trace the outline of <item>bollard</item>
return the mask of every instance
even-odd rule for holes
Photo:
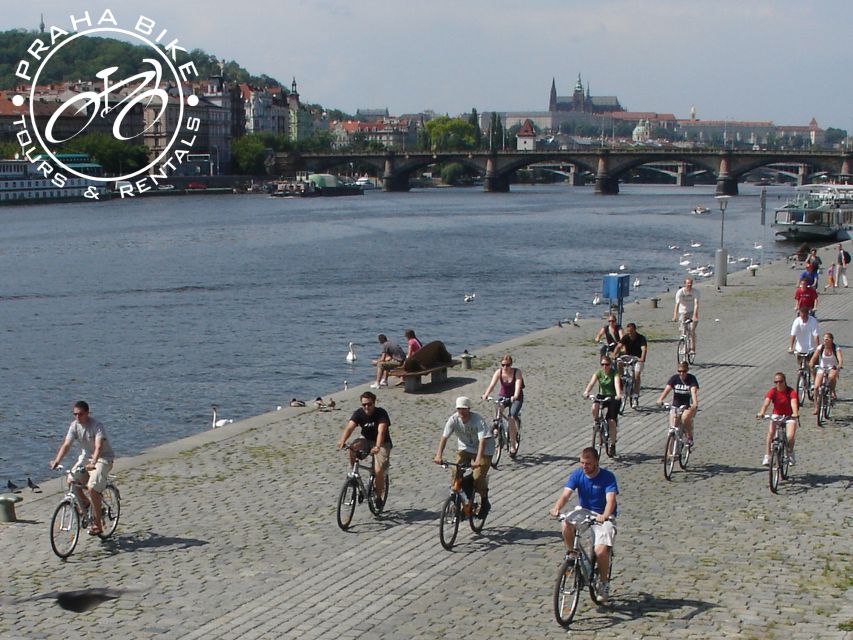
[[[471,360],[477,356],[470,354],[466,350],[460,357],[462,361],[462,370],[470,370],[472,367]]]
[[[650,299],[651,307],[651,308],[655,309],[658,308],[658,303],[660,302],[660,298],[654,297]]]
[[[0,496],[0,522],[12,523],[17,521],[14,506],[17,502],[21,502],[22,500],[21,496],[9,495]]]

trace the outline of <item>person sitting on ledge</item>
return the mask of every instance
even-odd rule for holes
[[[399,345],[391,341],[383,334],[379,334],[378,341],[382,347],[378,359],[371,361],[376,367],[376,381],[369,386],[377,390],[380,386],[387,386],[388,372],[401,366],[405,359],[405,354]]]

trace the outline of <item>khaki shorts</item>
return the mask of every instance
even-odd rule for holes
[[[88,489],[93,490],[101,494],[108,483],[109,476],[113,463],[99,458],[94,470],[90,472],[83,470],[72,473],[73,479],[81,483],[85,482]],[[85,457],[81,455],[75,464],[74,468],[80,467],[87,463]]]
[[[401,367],[403,363],[401,361],[391,359],[393,360],[389,360],[383,361],[378,363],[378,366],[383,370],[389,371]]]
[[[593,533],[595,545],[605,545],[609,547],[613,547],[616,535],[615,518],[611,518],[603,523],[590,525]],[[580,526],[582,531],[584,525],[580,524],[588,515],[600,515],[586,509],[576,507],[567,520],[577,527]]]
[[[374,453],[374,469],[378,467],[385,471],[389,470],[391,448],[386,444],[383,445],[375,455]],[[371,448],[376,444],[372,442],[370,442]]]

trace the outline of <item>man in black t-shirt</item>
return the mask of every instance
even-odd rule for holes
[[[697,378],[690,373],[687,361],[678,364],[677,373],[668,380],[657,402],[658,406],[662,404],[670,391],[674,392],[671,404],[674,410],[679,407],[686,407],[682,414],[682,421],[688,440],[688,445],[692,447],[693,443],[693,420],[698,409],[698,394],[699,384]]]
[[[362,450],[367,449],[373,455],[374,465],[374,493],[377,507],[382,508],[384,501],[385,474],[389,466],[391,450],[393,446],[390,431],[390,419],[387,411],[380,407],[376,406],[376,395],[368,391],[360,395],[361,407],[352,414],[338,442],[338,449],[342,449],[356,427],[360,427],[363,441],[360,443]],[[355,452],[350,448],[349,453],[351,466],[355,461]]]
[[[626,326],[626,333],[621,339],[615,351],[616,357],[621,353],[638,358],[634,364],[634,379],[633,394],[634,398],[638,400],[640,388],[641,375],[647,355],[647,340],[645,336],[637,332],[636,323],[630,322]]]

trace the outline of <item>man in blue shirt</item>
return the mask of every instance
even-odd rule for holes
[[[600,583],[598,601],[603,604],[607,602],[609,594],[609,586],[608,581],[610,557],[609,548],[612,548],[616,533],[614,521],[617,514],[616,496],[618,492],[616,477],[612,472],[599,466],[599,455],[595,448],[589,447],[581,451],[580,466],[569,477],[561,494],[549,514],[556,518],[573,493],[577,490],[579,506],[563,523],[563,537],[568,551],[572,550],[577,524],[589,515],[594,515],[597,523],[592,525],[596,563]]]

